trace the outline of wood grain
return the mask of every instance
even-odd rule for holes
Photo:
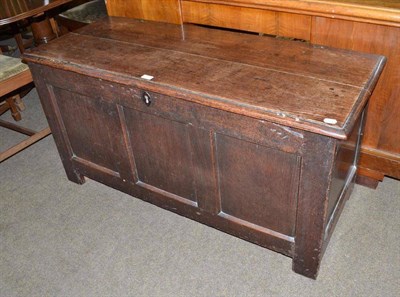
[[[203,3],[188,1],[182,1],[183,22],[208,25],[219,27],[230,28],[247,31],[282,36],[292,37],[300,39],[309,40],[310,38],[311,17],[298,14],[285,13],[272,11],[263,9],[258,9],[234,6]]]
[[[130,137],[131,144],[135,158],[136,169],[138,173],[138,179],[142,182],[152,186],[187,199],[197,202],[194,175],[194,169],[190,136],[190,129],[188,125],[129,109],[124,109],[125,117]],[[153,168],[159,168],[155,172]],[[162,136],[168,135],[167,139]]]
[[[275,231],[293,237],[297,205],[297,195],[300,167],[299,159],[296,155],[283,152],[222,135],[216,135],[217,154],[219,170],[219,176],[221,207],[223,213]],[[280,220],[283,216],[286,220]]]
[[[118,16],[141,19],[148,20],[153,20],[171,23],[180,24],[181,20],[180,5],[179,0],[107,0],[106,3],[108,15],[113,16]]]
[[[92,25],[90,29],[84,28],[77,33],[112,40],[116,40],[133,44],[139,44],[156,48],[164,48],[174,51],[183,52],[196,55],[206,55],[219,60],[232,60],[259,67],[277,69],[284,72],[295,72],[305,76],[311,76],[326,81],[333,81],[354,86],[364,86],[368,83],[365,78],[371,72],[369,67],[375,57],[362,55],[357,58],[359,62],[356,67],[352,66],[352,52],[346,51],[336,51],[329,55],[329,59],[325,59],[326,55],[324,47],[300,43],[293,44],[289,41],[278,40],[267,37],[260,37],[217,30],[210,30],[193,26],[184,26],[182,30],[174,25],[169,25],[161,23],[152,23],[150,27],[146,23],[120,18],[113,18],[108,21]],[[162,36],[157,36],[158,31],[165,29]],[[104,30],[105,26],[109,30]]]
[[[311,37],[311,17],[306,15],[279,12],[277,15],[277,31],[276,35],[290,37],[309,41]]]
[[[310,136],[304,150],[308,153],[302,159],[301,178],[302,187],[299,189],[297,217],[295,229],[296,235],[292,267],[294,271],[315,279],[316,278],[323,253],[324,237],[326,222],[327,211],[325,207],[329,197],[328,185],[329,181],[325,177],[333,170],[334,164],[334,155],[335,143],[330,139],[317,135]]]
[[[106,168],[118,174],[120,171],[119,164],[116,160],[115,155],[118,155],[118,145],[121,141],[115,128],[118,124],[117,111],[114,105],[111,106],[105,102],[93,102],[89,97],[54,87],[53,89],[57,104],[61,114],[64,114],[64,126],[71,143],[71,147],[75,156]],[[79,129],[79,122],[71,119],[69,117],[79,118],[87,115],[91,114],[91,126],[86,129]]]
[[[270,10],[275,11],[295,13],[313,16],[321,16],[340,19],[349,20],[399,27],[400,27],[400,15],[399,17],[400,3],[396,0],[340,0],[336,1],[314,0],[300,0],[298,1],[290,0],[206,0],[190,0],[194,2],[228,5],[232,6],[253,8]]]
[[[182,1],[183,22],[208,25],[219,27],[229,28],[253,32],[277,35],[276,21],[277,23],[277,16],[276,12],[264,10],[249,8],[224,5],[202,3],[187,1]]]
[[[118,72],[117,80],[122,73],[129,79],[138,81],[143,74],[149,74],[155,77],[149,84],[155,92],[161,85],[168,85],[172,93],[188,100],[188,92],[199,95],[197,102],[204,102],[204,97],[211,99],[207,103],[216,107],[225,106],[239,113],[252,111],[253,116],[260,116],[265,119],[273,119],[291,126],[326,134],[344,139],[354,123],[346,121],[352,113],[360,114],[383,64],[382,58],[376,56],[359,54],[343,51],[323,49],[300,43],[297,47],[290,46],[287,41],[279,41],[274,39],[231,33],[188,26],[182,31],[180,26],[163,24],[163,38],[154,38],[147,32],[159,27],[160,23],[142,23],[138,21],[118,18],[98,22],[88,30],[82,29],[79,34],[70,34],[52,43],[43,51],[39,48],[26,55],[27,59],[38,54],[43,62],[57,64],[70,61],[62,67],[77,69],[74,65],[86,65],[78,69],[88,75],[92,70],[100,68],[104,76],[109,78]],[[197,36],[197,32],[207,32],[208,40],[192,38],[185,31],[194,32],[192,36]],[[79,49],[83,46],[91,48],[92,55],[82,56]],[[135,27],[139,30],[135,33],[138,38],[132,38],[125,28]],[[347,74],[339,79],[335,69],[343,73],[341,65],[346,65]],[[324,122],[325,117],[337,120],[337,125],[329,125]],[[210,47],[222,49],[209,52]],[[174,39],[180,34],[184,34],[184,38]],[[117,38],[122,38],[125,42],[120,42]],[[100,43],[98,37],[102,38]],[[197,58],[193,59],[195,53]]]

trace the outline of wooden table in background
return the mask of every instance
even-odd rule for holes
[[[190,0],[107,0],[108,15],[155,20],[173,23],[194,23],[296,38],[306,40],[312,43],[370,53],[382,54],[388,58],[388,62],[370,101],[364,138],[361,154],[359,175],[361,175],[360,181],[375,187],[385,175],[400,179],[400,15],[400,2],[396,0],[336,0],[332,1],[304,0]]]
[[[0,25],[14,24],[21,21],[31,18],[31,22],[30,24],[36,45],[46,43],[57,37],[46,14],[47,11],[68,3],[73,2],[73,0],[0,0]]]

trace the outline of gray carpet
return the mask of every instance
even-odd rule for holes
[[[246,296],[368,296],[390,297],[400,296],[400,182],[387,177],[375,191],[357,185],[342,215],[323,260],[317,282],[291,272],[291,259],[161,209],[90,180],[82,186],[69,182],[65,175],[51,135],[15,156],[0,164],[0,297],[25,296]],[[23,115],[23,123],[39,129],[47,126],[36,93],[32,91],[25,99],[28,108]],[[9,145],[19,136],[0,127],[0,150]]]

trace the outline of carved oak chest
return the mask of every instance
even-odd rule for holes
[[[29,65],[68,178],[77,183],[83,183],[86,176],[141,199],[293,258],[293,270],[311,278],[316,278],[320,261],[335,224],[352,188],[356,172],[366,104],[385,62],[383,57],[315,46],[303,43],[187,25],[181,26],[119,18],[107,18],[31,51],[23,56]]]

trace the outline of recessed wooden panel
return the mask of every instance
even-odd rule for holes
[[[233,6],[203,3],[187,1],[182,1],[182,8],[183,22],[201,24],[220,27],[231,28],[240,30],[271,34],[276,34],[276,13],[271,11],[249,8]]]
[[[106,3],[107,7],[108,15],[113,16],[120,16],[125,17],[142,19],[149,20],[179,24],[181,23],[179,0],[107,0]]]
[[[281,36],[297,38],[297,39],[310,40],[311,34],[311,16],[298,14],[288,13],[279,12],[277,19],[277,35]]]
[[[221,211],[226,214],[289,236],[293,235],[294,229],[298,187],[299,159],[296,155],[287,153],[274,149],[222,135],[217,135],[217,156],[221,205]]]
[[[134,110],[125,108],[124,112],[130,138],[130,142],[136,166],[137,176],[139,181],[154,187],[189,200],[196,201],[193,161],[192,162],[193,154],[190,141],[189,129],[189,125],[148,114]]]
[[[262,9],[258,9],[238,6],[203,3],[188,1],[182,1],[182,8],[183,22],[200,24],[220,27],[237,29],[247,31],[269,34],[308,40],[310,39],[311,25],[311,16],[273,11]]]
[[[362,128],[365,122],[365,115],[363,114],[356,123],[354,127],[352,132],[347,140],[339,141],[337,142],[335,158],[335,165],[333,169],[328,202],[328,208],[326,220],[329,220],[341,196],[341,192],[346,188],[346,184],[348,180],[352,173],[353,167],[358,165],[358,155],[357,151],[360,144],[358,143],[359,139],[359,134],[363,132],[359,130]]]
[[[66,131],[69,137],[74,156],[104,167],[116,172],[120,172],[120,162],[117,161],[121,158],[122,137],[119,128],[118,114],[115,105],[111,105],[103,101],[54,87],[53,89]]]
[[[191,2],[212,3],[241,7],[247,7],[256,8],[261,10],[268,9],[266,10],[280,11],[315,16],[322,16],[330,18],[353,20],[392,26],[399,26],[399,14],[400,4],[398,0],[310,0],[190,0]]]

